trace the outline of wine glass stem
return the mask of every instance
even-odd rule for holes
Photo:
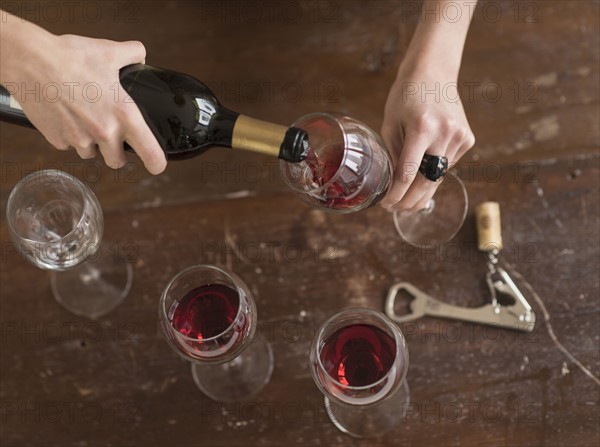
[[[425,215],[429,214],[434,210],[435,206],[435,199],[433,198],[431,198],[427,203],[425,207],[419,211],[421,214]]]
[[[383,401],[376,404],[365,407],[348,404],[341,404],[325,396],[325,405],[327,413],[334,425],[343,432],[352,436],[360,438],[377,437],[397,427],[404,421],[410,402],[410,393],[408,385],[405,380],[396,392]]]
[[[191,367],[193,379],[202,392],[213,400],[223,402],[231,402],[247,400],[256,395],[269,381],[273,370],[274,362],[272,349],[269,343],[258,335],[236,358],[224,364],[212,365],[193,363]]]
[[[113,246],[104,243],[102,248],[97,257],[89,258],[68,270],[52,272],[51,279],[51,286],[54,297],[61,305],[74,314],[95,319],[109,312],[122,302],[131,288],[133,271],[131,264],[115,259],[110,253],[114,253]]]

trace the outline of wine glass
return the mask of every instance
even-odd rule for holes
[[[327,320],[315,336],[310,349],[310,366],[313,379],[325,396],[325,407],[332,422],[343,432],[356,437],[377,437],[398,426],[406,414],[409,401],[409,390],[405,378],[408,367],[408,351],[404,337],[399,328],[385,314],[364,308],[350,308],[339,313]]]
[[[311,113],[300,118],[291,126],[301,128],[307,132],[310,149],[307,159],[299,163],[290,163],[280,159],[280,170],[285,183],[306,202],[312,206],[332,213],[350,213],[360,211],[376,204],[387,192],[391,185],[393,163],[384,142],[378,134],[364,124],[352,118],[334,113]],[[397,231],[406,242],[419,246],[432,246],[450,241],[460,229],[466,216],[468,201],[464,185],[455,172],[449,170],[438,187],[435,196],[423,210],[394,211],[393,220]],[[423,175],[418,174],[414,181],[431,182]],[[426,166],[420,166],[418,171],[425,175]]]
[[[290,163],[280,159],[280,170],[285,183],[310,205],[336,213],[349,213],[356,212],[374,205],[384,196],[390,184],[392,171],[392,163],[388,152],[380,136],[364,124],[350,117],[333,113],[312,113],[299,118],[292,126],[305,130],[308,134],[310,150],[307,158],[299,163]]]
[[[462,226],[466,217],[468,206],[468,196],[464,185],[456,172],[449,170],[444,178],[439,180],[440,184],[436,190],[434,197],[430,199],[425,208],[418,210],[397,211],[393,212],[393,219],[396,230],[403,240],[414,246],[423,247],[433,247],[450,241],[458,232]],[[425,177],[418,175],[414,181],[430,182]]]
[[[256,331],[257,317],[255,302],[246,284],[234,273],[223,268],[210,265],[195,265],[182,270],[169,283],[162,294],[159,305],[159,319],[167,340],[174,351],[186,360],[190,361],[193,379],[202,392],[215,401],[228,402],[246,400],[256,395],[270,380],[274,364],[272,348]]]
[[[114,309],[128,294],[132,281],[132,269],[130,265],[121,261],[113,246],[101,243],[103,228],[103,214],[95,195],[85,184],[69,174],[59,170],[44,170],[30,174],[21,180],[12,190],[7,203],[7,219],[10,236],[21,255],[35,265],[51,272],[51,289],[56,300],[65,308],[76,315],[97,318]]]

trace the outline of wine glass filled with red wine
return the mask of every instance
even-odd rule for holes
[[[196,265],[185,269],[177,274],[166,287],[161,297],[159,307],[159,318],[168,343],[176,353],[192,363],[192,374],[195,382],[202,392],[214,400],[224,402],[246,400],[257,394],[269,381],[274,363],[271,346],[256,332],[257,316],[255,302],[247,286],[236,274],[223,268],[210,265]]]
[[[311,113],[300,118],[291,126],[304,130],[308,136],[309,150],[306,160],[296,163],[280,160],[280,169],[283,179],[292,190],[311,206],[333,213],[351,213],[363,210],[376,204],[388,191],[392,182],[393,164],[387,148],[380,136],[366,125],[350,117],[334,113]],[[423,210],[394,211],[393,220],[397,231],[406,242],[419,246],[432,246],[449,241],[457,233],[465,219],[468,201],[465,188],[459,177],[449,170],[445,178],[440,177],[435,196]],[[417,168],[419,172],[414,181],[430,182],[427,162]]]
[[[35,265],[51,272],[51,289],[55,298],[61,305],[74,314],[91,318],[98,318],[115,308],[128,294],[132,281],[132,267],[119,256],[118,245],[101,243],[103,231],[103,214],[95,194],[82,182],[68,173],[58,170],[44,170],[29,174],[16,185],[9,196],[6,213],[10,236],[21,255]]]
[[[325,407],[332,422],[342,431],[355,437],[377,437],[398,426],[405,416],[409,401],[409,391],[405,378],[408,367],[408,351],[404,337],[398,327],[382,313],[362,308],[351,308],[338,313],[325,322],[314,338],[310,351],[310,366],[314,380],[325,396]]]

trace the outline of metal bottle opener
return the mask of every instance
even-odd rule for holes
[[[477,218],[479,249],[487,253],[489,270],[486,276],[486,280],[491,294],[491,303],[477,308],[471,308],[452,305],[434,299],[408,282],[401,282],[394,285],[389,290],[385,305],[385,312],[393,320],[399,323],[408,322],[427,315],[450,319],[472,322],[528,332],[533,331],[535,324],[535,315],[531,307],[508,273],[502,268],[498,266],[498,255],[502,245],[500,226],[499,204],[492,202],[487,202],[480,205],[477,209]],[[399,316],[394,309],[397,296],[401,290],[413,297],[409,305],[410,312]],[[510,299],[512,303],[504,305],[499,302],[498,297],[501,293]]]

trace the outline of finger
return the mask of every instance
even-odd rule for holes
[[[391,170],[394,172],[397,161],[397,154],[401,154],[400,153],[402,146],[401,131],[396,131],[394,127],[387,126],[383,125],[381,131],[381,135],[388,153],[390,157],[391,165]]]
[[[61,137],[48,136],[44,135],[46,139],[46,141],[56,149],[62,151],[64,151],[74,149],[74,147],[70,146],[68,142],[63,138]]]
[[[435,182],[428,179],[419,171],[403,197],[396,204],[391,207],[391,211],[400,211],[413,210],[417,205],[426,195],[432,196],[440,182]],[[429,148],[425,152],[426,154],[438,156],[444,156],[448,157],[448,145],[451,144],[453,137],[447,136],[442,139],[437,141]]]
[[[437,182],[430,182],[432,186],[425,191],[418,199],[409,201],[405,204],[401,204],[391,209],[392,212],[396,211],[403,212],[411,213],[420,211],[428,207],[439,186],[443,180],[443,179]]]
[[[460,150],[461,146],[465,140],[465,134],[460,132],[456,132],[452,137],[449,142],[446,151],[446,156],[448,160],[449,166],[452,166],[452,163],[458,160],[460,157],[457,158],[457,154]]]
[[[428,207],[430,201],[433,197],[437,188],[439,185],[439,183],[436,183],[436,187],[432,190],[425,193],[413,206],[409,211],[414,212],[422,210]]]
[[[125,141],[132,147],[143,162],[146,168],[150,173],[155,175],[163,172],[166,167],[167,163],[165,155],[157,140],[143,118],[139,110],[134,104],[130,104],[132,110],[127,116],[127,123],[124,129]]]
[[[122,167],[126,164],[126,158],[124,152],[122,141],[116,139],[109,142],[101,143],[99,146],[99,150],[103,157],[106,165],[113,169],[118,169]]]
[[[474,147],[475,143],[475,138],[473,134],[469,133],[462,144],[460,146],[458,150],[453,159],[453,161],[458,162],[465,154],[467,152]]]
[[[96,144],[92,144],[86,147],[75,147],[76,151],[82,160],[83,159],[91,159],[96,157],[98,152],[98,145]]]
[[[402,198],[416,177],[421,160],[426,150],[429,146],[429,136],[425,133],[408,133],[399,158],[398,163],[395,169],[393,182],[391,187],[386,196],[382,201],[382,206],[388,208],[398,203]]]
[[[119,47],[117,52],[118,56],[118,62],[121,67],[124,66],[137,63],[144,63],[146,56],[146,51],[145,47],[141,42],[137,41],[126,41],[116,43]]]
[[[402,145],[402,129],[398,128],[395,124],[388,125],[385,121],[382,126],[381,133],[382,138],[387,148],[391,152],[395,152],[400,153]]]
[[[391,211],[402,211],[411,210],[427,195],[433,195],[439,184],[439,182],[433,182],[427,179],[423,175],[418,175],[410,186],[403,198],[391,208]]]

